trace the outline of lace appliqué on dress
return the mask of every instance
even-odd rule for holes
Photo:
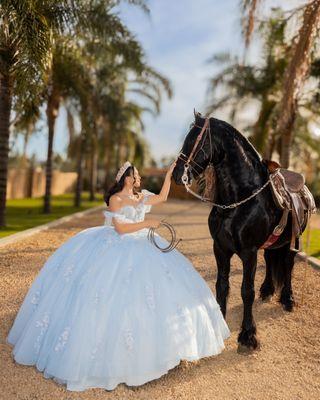
[[[32,305],[37,306],[39,304],[40,298],[40,291],[36,291],[32,297],[31,300],[31,304],[34,304]]]
[[[131,329],[126,329],[124,332],[124,339],[125,345],[128,351],[131,352],[133,350],[134,342],[133,334]]]
[[[109,211],[103,211],[104,217],[105,215],[105,220],[104,225],[109,226],[113,226],[112,221],[113,218],[116,218],[119,222],[128,223],[140,222],[143,221],[146,213],[150,212],[151,208],[151,205],[147,205],[145,204],[150,196],[155,194],[147,190],[143,189],[141,192],[144,197],[135,205],[127,205],[122,207],[115,212]]]
[[[100,350],[101,348],[102,341],[99,341],[96,346],[93,347],[90,354],[90,358],[93,360],[94,360],[100,356],[101,356]]]
[[[64,277],[66,282],[69,282],[71,276],[75,267],[76,266],[72,263],[70,264],[68,264],[63,274]]]
[[[105,217],[104,225],[109,226],[113,226],[112,219],[115,218],[120,222],[127,223],[133,222],[125,215],[123,214],[122,213],[126,207],[122,207],[121,209],[116,212],[107,211],[103,211],[103,213]]]
[[[45,314],[44,312],[42,319],[36,321],[36,327],[40,328],[40,334],[38,335],[34,344],[34,347],[37,354],[39,353],[41,345],[41,342],[44,335],[48,328],[50,321],[49,313],[47,311]]]
[[[65,346],[68,340],[70,332],[70,327],[66,327],[62,333],[59,337],[58,342],[54,349],[55,349],[56,352],[61,351]]]
[[[149,284],[148,284],[144,286],[146,287],[145,288],[146,302],[148,306],[151,310],[153,310],[155,309],[155,305],[154,290],[153,285]]]

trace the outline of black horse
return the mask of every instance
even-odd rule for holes
[[[213,248],[217,264],[216,296],[224,316],[226,315],[227,299],[229,288],[230,258],[237,253],[243,264],[243,277],[241,292],[244,308],[242,326],[238,337],[239,349],[256,349],[259,345],[256,335],[256,327],[252,312],[252,307],[255,296],[254,282],[257,262],[257,253],[259,249],[266,241],[281,218],[282,212],[275,206],[270,187],[266,186],[260,193],[248,201],[232,209],[222,209],[214,206],[210,213],[208,222],[211,235],[214,240]],[[269,177],[268,167],[250,142],[233,127],[224,121],[213,118],[206,119],[196,112],[195,119],[185,140],[173,174],[174,179],[177,184],[181,184],[185,164],[191,156],[190,164],[193,177],[197,177],[207,167],[209,163],[213,165],[216,177],[215,188],[215,203],[226,205],[238,202],[250,196],[267,182]],[[260,296],[264,300],[273,295],[277,286],[281,290],[280,301],[286,311],[292,311],[294,303],[291,282],[292,271],[296,252],[290,250],[291,232],[290,215],[288,224],[276,243],[264,251],[264,256],[266,263],[266,273],[264,281],[260,289]],[[199,141],[205,122],[209,126]]]

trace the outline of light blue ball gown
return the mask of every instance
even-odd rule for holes
[[[121,222],[141,222],[152,207],[145,204],[150,192],[143,190],[143,200],[136,206],[125,206],[116,213],[105,211],[105,225],[86,229],[72,237],[53,253],[46,262],[35,279],[25,298],[7,338],[8,342],[14,346],[13,353],[15,362],[26,365],[33,365],[47,377],[66,385],[67,390],[80,391],[94,387],[112,390],[120,383],[137,386],[160,377],[183,360],[195,360],[220,353],[224,347],[224,341],[230,333],[219,307],[210,289],[188,259],[176,250],[164,254],[147,240],[148,228],[129,234],[118,234],[112,225],[112,218],[116,217]],[[163,238],[157,236],[157,242],[163,246],[169,245]]]

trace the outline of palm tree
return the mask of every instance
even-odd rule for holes
[[[134,62],[132,57],[119,59],[118,56],[109,51],[107,58],[105,52],[101,52],[101,46],[90,45],[89,51],[95,58],[95,62],[91,67],[91,76],[93,77],[92,90],[90,94],[94,107],[86,109],[86,115],[92,114],[90,126],[95,128],[87,130],[87,149],[90,159],[88,163],[90,169],[89,180],[90,198],[94,197],[96,182],[98,160],[102,158],[105,166],[105,184],[108,185],[108,178],[112,169],[117,167],[126,153],[125,148],[129,150],[128,156],[134,158],[136,153],[140,152],[141,156],[146,147],[140,133],[143,129],[142,116],[143,112],[150,112],[154,115],[159,113],[162,93],[166,93],[170,97],[172,93],[170,83],[165,77],[149,66],[139,61]],[[126,99],[127,94],[135,93],[135,97],[146,100],[151,106],[143,106]],[[99,152],[99,148],[104,150]]]
[[[9,145],[10,123],[13,97],[22,93],[27,89],[28,84],[41,81],[45,70],[49,62],[51,42],[51,30],[54,26],[58,31],[73,15],[67,1],[58,0],[54,1],[34,0],[17,1],[11,0],[2,0],[0,6],[0,122],[0,227],[6,226],[5,211]]]
[[[11,127],[15,136],[22,135],[23,139],[23,145],[21,161],[22,161],[22,166],[27,166],[27,147],[30,139],[32,135],[36,129],[36,125],[40,117],[39,98],[40,94],[38,88],[29,87],[29,90],[24,92],[19,96],[14,98],[13,105],[13,114],[15,115],[14,119],[11,123]]]
[[[125,157],[133,160],[136,158],[137,161],[142,163],[147,152],[147,146],[140,133],[145,129],[142,120],[143,113],[149,113],[154,116],[160,113],[162,95],[165,94],[170,98],[172,95],[172,90],[169,80],[152,68],[146,65],[142,73],[133,78],[123,82],[123,89],[119,89],[115,92],[119,95],[114,100],[112,104],[112,111],[108,116],[108,121],[109,129],[106,134],[112,133],[118,140],[116,141],[117,147],[117,156],[114,161],[113,169],[118,169]],[[128,94],[135,93],[136,101],[125,101],[125,87]],[[107,160],[106,165],[106,177],[108,177],[110,169],[110,164]],[[122,151],[123,148],[129,149],[127,153]],[[112,137],[104,141],[112,141]]]
[[[320,26],[320,0],[314,0],[305,7],[303,14],[303,21],[300,28],[297,41],[293,47],[292,56],[286,71],[283,87],[282,98],[280,103],[279,112],[280,117],[277,124],[276,131],[281,137],[281,163],[284,168],[289,167],[290,156],[290,152],[294,131],[294,124],[297,113],[298,101],[302,87],[310,69],[311,61],[311,55],[317,32]]]
[[[208,113],[213,113],[216,109],[230,107],[230,117],[233,121],[238,112],[244,108],[254,100],[258,100],[260,104],[259,114],[256,123],[250,128],[251,134],[250,139],[259,151],[265,154],[269,152],[268,146],[268,140],[272,127],[272,122],[277,102],[280,98],[281,85],[280,84],[286,65],[287,54],[289,50],[288,46],[285,42],[284,34],[286,22],[283,18],[283,14],[280,9],[275,9],[271,17],[265,22],[260,25],[260,29],[265,39],[263,51],[264,56],[262,65],[244,65],[240,63],[237,57],[232,57],[227,54],[221,54],[213,56],[212,61],[226,66],[215,76],[210,80],[209,93],[209,104],[207,108]],[[223,94],[219,96],[219,88],[224,88]]]
[[[52,61],[49,80],[44,96],[47,104],[46,112],[48,128],[48,145],[46,167],[46,183],[44,201],[44,213],[51,213],[51,191],[52,169],[53,144],[55,129],[55,123],[62,101],[70,97],[75,96],[78,89],[79,80],[85,80],[85,74],[82,63],[82,53],[74,42],[72,37],[65,35],[64,37],[56,38],[52,54]]]
[[[230,106],[233,117],[240,110],[253,100],[258,100],[260,104],[259,116],[253,126],[249,127],[251,134],[250,139],[260,152],[262,152],[265,158],[270,158],[275,150],[281,155],[282,151],[281,144],[281,137],[276,130],[277,122],[280,117],[280,109],[279,104],[283,95],[283,75],[287,68],[289,56],[292,51],[292,46],[287,44],[285,36],[285,30],[287,22],[281,10],[275,9],[268,20],[260,24],[260,30],[264,38],[264,61],[261,66],[251,65],[243,65],[235,58],[220,55],[215,57],[214,60],[228,64],[220,73],[211,80],[210,91],[214,95],[208,108],[209,112],[221,107]],[[314,99],[310,101],[300,101],[296,112],[299,122],[296,126],[296,133],[299,137],[300,146],[303,139],[306,147],[308,141],[312,140],[312,135],[308,126],[308,121],[311,117],[318,117],[318,108]],[[215,93],[221,84],[226,90],[227,96],[216,97]],[[301,134],[303,126],[305,130],[304,136]],[[293,140],[292,145],[296,146],[297,141]],[[306,107],[310,111],[306,117]],[[316,80],[320,77],[313,73]]]
[[[46,96],[47,100],[48,135],[48,151],[46,167],[46,187],[44,201],[44,212],[49,214],[51,207],[52,149],[54,134],[54,127],[59,108],[62,100],[71,97],[78,98],[79,104],[88,104],[93,96],[97,66],[111,54],[114,61],[117,57],[121,63],[139,70],[141,69],[143,53],[141,47],[124,25],[117,15],[113,13],[113,7],[117,2],[111,1],[107,2],[100,0],[89,2],[77,2],[80,4],[74,28],[77,36],[65,34],[56,38],[53,50],[51,69],[49,73],[50,78]],[[80,204],[80,199],[82,174],[82,172],[78,176],[75,204]],[[139,0],[130,2],[145,8],[144,2]],[[80,148],[83,152],[86,141],[84,137]],[[82,169],[82,161],[78,161],[78,172]],[[88,129],[84,129],[83,135],[88,135]],[[88,86],[84,86],[84,82],[88,82]],[[83,123],[87,117],[81,119]],[[92,79],[87,78],[92,74]]]
[[[288,168],[290,160],[290,151],[294,133],[294,124],[297,114],[298,100],[305,80],[308,75],[311,62],[311,57],[320,23],[320,0],[311,0],[304,6],[299,8],[295,13],[300,12],[302,15],[302,21],[300,27],[293,44],[292,50],[286,70],[283,82],[282,97],[279,104],[279,119],[276,126],[275,135],[281,136],[281,163],[283,167]],[[246,28],[244,29],[246,40],[246,44],[249,45],[250,40],[253,30],[258,0],[243,0],[243,10],[247,12]]]

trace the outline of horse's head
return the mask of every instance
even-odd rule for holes
[[[179,154],[173,174],[174,179],[177,184],[190,183],[192,177],[197,178],[205,169],[212,160],[212,140],[210,128],[210,121],[208,118],[204,118],[200,113],[194,111],[194,121],[191,125],[190,129],[185,139],[181,150]]]

